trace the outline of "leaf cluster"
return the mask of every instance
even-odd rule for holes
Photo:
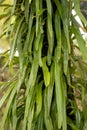
[[[7,81],[0,82],[0,93],[1,97],[0,102],[0,108],[4,109],[0,129],[1,130],[5,129],[8,130],[12,129],[13,130],[81,130],[81,129],[85,130],[87,127],[87,114],[86,109],[87,103],[86,99],[87,83],[87,49],[85,40],[84,40],[80,30],[81,27],[86,30],[87,21],[82,14],[80,10],[80,4],[79,0],[18,0],[14,0],[13,5],[5,4],[1,1],[0,4],[0,8],[3,6],[5,10],[5,13],[0,15],[0,19],[5,18],[5,20],[2,33],[0,37],[7,36],[10,40],[10,50],[0,55],[2,66],[1,71],[3,71],[7,68],[10,70],[11,76],[9,80]],[[82,22],[81,26],[79,24],[72,12],[73,8],[76,12],[76,15],[78,15]],[[76,99],[80,100],[81,104],[80,109]],[[80,90],[80,94],[77,93],[75,94],[76,90]],[[76,51],[74,50],[79,50],[77,55]],[[19,54],[16,57],[16,51]]]

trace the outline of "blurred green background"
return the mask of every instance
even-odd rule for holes
[[[5,36],[1,38],[0,39],[0,53],[7,50],[9,47],[9,39]],[[2,29],[4,25],[4,22],[6,18],[1,19],[1,17],[0,18],[0,35],[1,35],[3,30]],[[2,16],[3,13],[6,14],[6,9],[3,7],[5,6],[1,7],[0,8],[0,16]],[[4,4],[8,4],[12,5],[13,1],[14,0],[6,0],[2,3]]]

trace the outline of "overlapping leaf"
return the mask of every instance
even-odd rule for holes
[[[6,129],[19,130],[55,130],[59,129],[64,130],[70,129],[74,130],[85,129],[87,121],[86,108],[86,101],[85,103],[87,80],[87,52],[86,43],[80,31],[78,22],[76,21],[75,17],[72,13],[72,10],[75,9],[76,13],[82,21],[83,28],[85,27],[86,21],[80,10],[79,0],[45,0],[22,0],[24,1],[17,0],[13,1],[13,6],[5,3],[1,0],[0,3],[0,8],[4,7],[4,13],[0,15],[0,19],[6,18],[5,26],[3,26],[3,31],[1,37],[6,35],[11,41],[10,54],[8,51],[9,59],[10,60],[6,59],[6,63],[4,67],[0,63],[0,67],[5,68],[2,70],[10,68],[14,70],[11,76],[10,80],[2,81],[0,83],[0,94],[4,93],[0,101],[0,109],[6,102],[6,104],[1,123],[0,130]],[[82,104],[82,111],[80,111],[76,102],[74,91],[72,90],[78,87],[80,91],[82,91],[79,98]],[[0,61],[2,62],[5,54],[0,54]],[[81,54],[77,54],[76,48],[80,52],[81,50]],[[15,52],[19,53],[16,58]],[[74,40],[78,42],[76,44]],[[72,120],[72,114],[74,118]],[[82,70],[84,67],[85,71]],[[15,74],[16,70],[18,72]]]

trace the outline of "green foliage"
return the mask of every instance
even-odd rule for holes
[[[8,4],[4,4],[2,0],[0,2],[0,8],[3,7],[5,11],[0,15],[0,19],[4,19],[4,25],[2,28],[2,34],[1,32],[0,37],[4,36],[10,39],[10,49],[4,53],[0,54],[0,64],[1,72],[5,71],[7,68],[10,72],[10,78],[5,81],[0,81],[0,107],[2,114],[0,124],[0,130],[37,130],[85,130],[87,127],[87,102],[86,98],[87,94],[87,48],[86,43],[80,31],[80,25],[76,20],[74,14],[72,14],[72,10],[75,9],[76,13],[82,21],[82,28],[86,29],[87,22],[86,20],[80,11],[80,0],[18,0],[14,0],[13,5]],[[18,56],[15,56],[16,52],[18,52]],[[79,94],[75,92],[79,89]],[[76,39],[77,43],[74,42]]]

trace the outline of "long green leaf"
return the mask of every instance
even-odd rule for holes
[[[10,63],[12,59],[15,51],[16,43],[18,35],[21,25],[22,22],[24,18],[24,16],[20,21],[16,32],[14,40],[11,46],[10,61]]]
[[[33,21],[32,16],[33,15],[31,11],[30,13],[29,22],[28,29],[27,38],[26,36],[25,44],[23,49],[24,53],[26,53],[28,49],[28,47],[30,43],[30,37],[32,34],[31,29],[32,31],[32,25]]]
[[[7,120],[9,110],[11,106],[12,101],[16,93],[16,85],[15,87],[16,84],[14,82],[14,87],[11,93],[6,107],[2,121],[2,123],[0,129],[1,130],[2,130],[5,124],[6,118]]]
[[[36,87],[36,113],[35,117],[37,117],[41,111],[42,107],[42,88],[43,82],[39,83]]]
[[[80,0],[74,0],[74,7],[77,14],[82,21],[87,25],[87,21],[83,15],[82,14],[80,8]]]
[[[31,70],[29,78],[27,85],[26,95],[26,97],[28,93],[30,88],[35,85],[35,83],[37,75],[39,63],[38,58],[38,53],[39,52],[35,53],[35,56],[33,61]]]
[[[66,37],[67,43],[66,41],[67,45],[69,54],[71,51],[70,43],[69,32],[69,21],[70,23],[69,18],[69,7],[68,9],[69,6],[67,0],[62,0],[62,19],[64,31]],[[66,11],[65,12],[65,10],[66,10]]]
[[[78,28],[74,25],[72,28],[72,30],[74,33],[78,43],[80,49],[85,60],[87,60],[87,50],[85,42],[81,35],[81,34]]]
[[[47,104],[48,110],[48,114],[50,114],[51,106],[53,93],[54,84],[55,78],[55,73],[54,64],[52,64],[50,74],[50,82],[49,86],[48,86],[46,91],[48,92],[46,92],[47,96]]]
[[[9,95],[14,86],[10,86],[8,90],[6,91],[6,95],[5,93],[0,101],[0,108],[1,108],[3,104]]]
[[[61,78],[62,88],[63,100],[62,101],[63,107],[62,111],[63,109],[63,130],[67,130],[67,119],[66,108],[67,94],[67,86],[64,80],[62,79],[64,78]]]
[[[34,113],[34,106],[29,112],[28,121],[28,125],[27,129],[30,130],[32,130],[32,124]]]
[[[44,104],[45,112],[44,116],[46,128],[47,130],[51,129],[49,130],[53,130],[53,127],[51,118],[49,114],[48,105],[47,99],[48,101],[47,97],[48,99],[47,94],[47,89],[46,87],[44,94]]]
[[[15,130],[17,127],[17,112],[16,114],[17,110],[16,111],[17,107],[16,96],[15,96],[13,105],[12,114],[13,120],[12,121],[13,125],[12,123],[13,127],[13,130]]]
[[[36,38],[38,33],[39,27],[39,19],[40,18],[36,17],[36,36]],[[36,15],[37,17],[39,9],[40,3],[39,5],[39,0],[36,0]]]
[[[60,63],[56,63],[55,61],[55,84],[56,98],[57,107],[58,115],[58,128],[60,129],[62,127],[63,119],[63,115],[62,106],[63,108],[62,103],[63,98],[62,91],[61,78],[61,67]]]
[[[28,113],[30,112],[31,108],[31,104],[34,92],[34,87],[36,86],[32,86],[29,91],[27,95],[25,107],[24,119],[24,123],[23,130],[26,130],[27,125],[27,121],[30,120],[31,121],[33,119],[29,120],[31,119],[28,119]],[[34,115],[31,115],[31,118],[33,118],[32,116]],[[32,110],[32,112],[33,112],[33,111]],[[31,125],[31,124],[30,123],[30,125]],[[28,127],[29,127],[29,126],[28,125]]]
[[[55,50],[55,55],[57,63],[60,59],[61,57],[61,49],[62,45],[61,38],[61,26],[60,19],[58,11],[56,11],[55,16],[55,29],[57,41],[57,46]]]
[[[25,17],[27,24],[29,20],[29,0],[26,0],[25,3]]]
[[[46,64],[46,57],[44,57],[43,60],[42,68],[44,77],[44,81],[46,88],[50,83],[50,73],[48,68]]]
[[[54,43],[54,37],[53,33],[52,20],[52,8],[51,1],[50,0],[46,0],[47,6],[47,29],[48,43],[49,47],[48,48],[48,55],[47,57],[48,65],[52,64],[51,63],[52,55]]]

